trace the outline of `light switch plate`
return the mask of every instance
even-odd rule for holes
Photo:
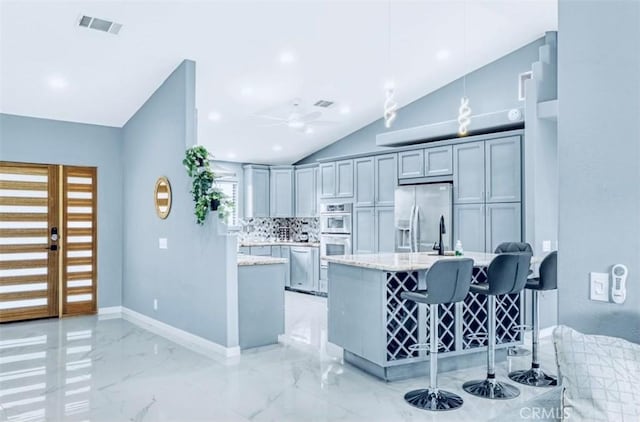
[[[159,248],[162,249],[168,249],[168,242],[167,238],[159,238]]]
[[[600,301],[609,302],[609,273],[602,273],[590,272],[590,300],[596,301]]]

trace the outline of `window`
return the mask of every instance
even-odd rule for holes
[[[235,180],[221,180],[217,182],[217,185],[220,189],[227,197],[231,204],[231,208],[230,213],[227,220],[227,224],[231,226],[236,226],[239,224],[238,203],[238,182]]]

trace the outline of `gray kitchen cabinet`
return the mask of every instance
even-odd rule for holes
[[[310,167],[296,168],[295,173],[295,178],[294,182],[295,188],[295,211],[294,215],[297,217],[314,217],[318,215],[317,202],[317,185],[316,178],[317,166]]]
[[[518,242],[522,240],[521,202],[515,203],[492,203],[486,205],[486,239],[485,252],[493,252],[500,243],[507,242]]]
[[[454,204],[475,203],[481,203],[485,201],[484,190],[485,192],[485,147],[484,142],[472,142],[453,146],[453,170]]]
[[[256,165],[243,165],[244,175],[244,218],[263,217],[270,217],[270,174],[269,167]]]
[[[294,217],[294,203],[293,199],[294,193],[294,170],[292,166],[279,166],[270,168],[270,217]]]
[[[511,137],[495,139],[486,141],[485,146],[485,160],[486,202],[490,203],[503,202],[517,202],[521,200],[521,149],[520,136],[511,136]]]
[[[274,257],[283,258],[287,259],[287,263],[285,265],[285,286],[290,287],[290,246],[271,246],[271,256]]]
[[[429,148],[424,150],[424,154],[425,170],[424,175],[428,177],[449,175],[453,174],[453,149],[451,145],[446,146]]]
[[[355,180],[355,207],[361,207],[374,206],[375,200],[375,182],[374,157],[366,157],[353,160]]]
[[[290,287],[297,289],[311,291],[318,291],[319,269],[318,248],[306,247],[290,247]]]
[[[425,165],[424,162],[424,149],[418,149],[420,150],[405,151],[398,153],[398,179],[408,178],[423,177]]]
[[[250,255],[250,247],[244,246],[240,246],[238,249],[238,253],[248,255]]]
[[[454,214],[453,229],[453,241],[461,240],[464,251],[477,252],[481,252],[485,251],[485,204],[463,204],[461,205],[454,205],[453,210]]]
[[[376,248],[375,241],[375,207],[362,207],[360,208],[355,208],[353,214],[353,254],[367,254],[374,253]]]
[[[394,204],[395,189],[397,185],[397,154],[375,155],[374,170],[374,190],[374,206],[393,206]]]
[[[250,255],[261,256],[272,256],[271,246],[251,246],[250,249]]]
[[[336,182],[336,197],[345,197],[349,198],[353,197],[354,193],[354,181],[353,160],[344,160],[336,162],[336,174],[335,178]]]
[[[394,207],[375,207],[375,252],[378,253],[395,252],[395,237],[394,214]]]
[[[320,183],[319,181],[320,191],[320,198],[334,198],[336,195],[336,165],[334,161],[330,163],[321,163],[319,166],[319,175]]]

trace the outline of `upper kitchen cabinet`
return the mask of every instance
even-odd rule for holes
[[[521,145],[519,136],[511,136],[511,137],[495,139],[486,141],[485,146],[486,165],[485,169],[486,175],[486,202],[490,203],[505,202],[516,202],[521,200]]]
[[[319,166],[320,180],[320,198],[352,198],[354,195],[354,175],[353,160],[343,160],[338,162],[322,163]]]
[[[243,165],[244,173],[244,218],[263,217],[270,217],[270,174],[269,167],[257,165]]]
[[[294,170],[292,166],[276,166],[270,168],[270,217],[294,217]]]
[[[312,217],[317,216],[318,212],[317,205],[317,183],[316,178],[317,170],[317,166],[306,166],[296,168],[295,173],[295,179],[294,183],[295,187],[295,217]]]
[[[425,169],[424,174],[427,177],[440,176],[444,176],[453,174],[453,149],[451,145],[447,146],[430,148],[425,149],[424,154]]]
[[[395,189],[397,185],[397,154],[375,155],[374,170],[374,198],[375,206],[394,206],[394,201]]]
[[[485,192],[485,146],[484,142],[472,142],[453,146],[453,167],[454,201],[455,204],[473,203],[481,203],[485,201],[484,190]]]
[[[336,170],[335,161],[330,163],[321,163],[319,166],[319,178],[320,198],[334,198],[336,194]]]
[[[354,193],[354,181],[353,160],[345,160],[336,162],[336,197],[344,197],[349,198],[353,197]]]
[[[424,157],[424,149],[407,151],[398,153],[398,179],[422,177],[425,176],[424,172],[425,168]]]
[[[355,207],[374,206],[375,200],[375,181],[374,158],[372,157],[355,159],[353,162],[355,178]]]

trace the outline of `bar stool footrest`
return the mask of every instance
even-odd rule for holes
[[[533,327],[530,325],[526,324],[522,324],[520,325],[516,325],[512,326],[510,330],[512,331],[516,331],[527,332],[533,331]]]
[[[409,351],[425,351],[429,352],[430,350],[430,343],[421,343],[417,344],[411,345],[408,348]],[[439,341],[438,344],[438,351],[446,349],[445,344]]]
[[[453,410],[461,407],[463,403],[463,398],[449,391],[439,390],[420,389],[411,391],[405,394],[404,398],[407,403],[417,408],[433,411],[444,411]]]
[[[488,341],[488,333],[484,332],[485,333],[474,333],[465,335],[464,338],[469,341],[484,342]]]

